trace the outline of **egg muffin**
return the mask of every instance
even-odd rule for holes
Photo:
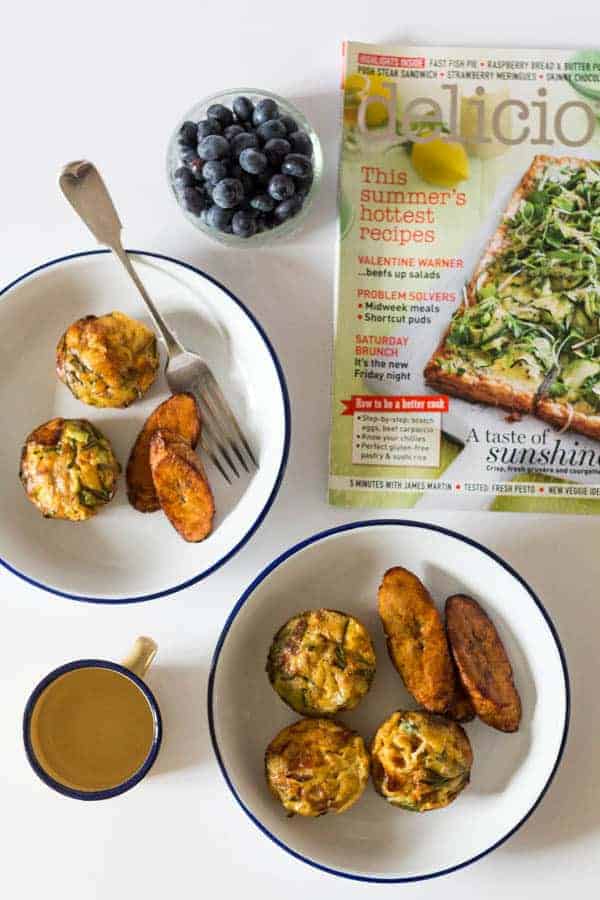
[[[308,817],[315,817],[330,813],[342,813],[351,807],[362,795],[369,778],[369,757],[362,738],[344,726],[328,719],[303,719],[283,729],[268,746],[265,756],[265,767],[267,782],[272,793],[290,815],[296,814]]]
[[[118,408],[127,407],[146,392],[156,379],[159,366],[159,357],[156,338],[153,332],[143,324],[118,311],[114,311],[99,317],[92,315],[77,320],[64,333],[57,346],[56,369],[59,379],[64,382],[76,398],[91,406]]]
[[[26,439],[21,456],[20,477],[28,497],[46,518],[66,519],[77,522],[85,520],[96,514],[114,495],[120,467],[108,439],[87,420],[54,418],[34,430]]]
[[[377,791],[393,805],[406,810],[422,812],[447,807],[469,783],[473,756],[470,742],[464,730],[460,725],[441,716],[424,711],[396,711],[378,729],[371,746],[371,774]]]
[[[283,700],[298,713],[309,716],[327,716],[355,708],[368,691],[375,673],[376,659],[372,641],[365,627],[355,618],[345,613],[327,609],[308,610],[290,619],[275,635],[268,656],[266,670],[271,684]]]

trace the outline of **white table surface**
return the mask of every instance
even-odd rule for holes
[[[213,648],[229,609],[255,574],[284,548],[319,529],[360,518],[362,511],[336,510],[326,504],[338,97],[342,39],[508,46],[578,46],[598,40],[598,17],[584,1],[553,16],[550,4],[508,0],[496,5],[432,0],[422,7],[393,0],[348,0],[344,2],[229,0],[225,3],[55,2],[46,4],[12,3],[4,7],[0,61],[2,134],[0,177],[0,285],[43,261],[93,246],[56,189],[56,172],[67,160],[88,156],[101,168],[120,209],[127,245],[177,256],[205,269],[237,293],[262,321],[283,361],[292,400],[293,440],[287,474],[276,504],[255,537],[226,567],[196,587],[158,601],[107,608],[53,597],[0,570],[0,770],[1,896],[74,900],[203,896],[300,897],[310,890],[316,897],[367,896],[388,888],[334,879],[294,860],[263,837],[238,809],[217,768],[208,737],[205,702],[207,674]],[[600,605],[598,594],[600,522],[588,518],[445,513],[426,518],[465,532],[500,553],[529,580],[555,621],[567,652],[573,691],[572,730],[561,769],[538,811],[508,843],[475,865],[439,880],[394,888],[412,898],[480,896],[553,900],[573,891],[591,897],[600,877],[600,720],[598,704]],[[163,177],[165,144],[178,115],[204,94],[235,85],[265,86],[300,103],[322,136],[328,165],[323,190],[304,234],[294,243],[252,254],[229,252],[198,235],[179,214],[169,196]],[[69,800],[47,789],[30,770],[21,747],[21,714],[28,692],[47,671],[67,660],[89,656],[119,659],[140,632],[155,636],[161,653],[148,680],[162,704],[166,739],[152,777],[127,795],[96,805]]]

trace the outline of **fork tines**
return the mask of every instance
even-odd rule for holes
[[[257,468],[258,464],[247,440],[241,430],[236,419],[211,372],[208,370],[203,373],[202,383],[195,386],[195,393],[203,420],[201,446],[226,480],[231,484],[230,471],[239,479],[240,473],[234,461],[234,456],[248,474],[251,467]]]

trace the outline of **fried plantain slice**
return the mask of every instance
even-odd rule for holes
[[[462,684],[459,673],[450,648],[450,652],[455,684],[454,694],[451,702],[445,714],[451,719],[459,723],[465,723],[473,720],[476,716],[475,710],[470,698]],[[447,626],[446,627],[446,634],[448,642],[448,646],[450,647]]]
[[[388,651],[408,690],[421,705],[431,712],[444,712],[451,703],[455,689],[455,679],[443,622],[425,586],[413,573],[403,567],[394,567],[385,572],[378,594],[379,613],[387,639]]]
[[[473,720],[476,715],[475,709],[469,696],[466,692],[460,680],[457,670],[455,669],[455,691],[451,702],[445,713],[447,717],[458,723],[465,723]]]
[[[165,429],[181,436],[193,450],[196,446],[201,432],[201,422],[196,402],[192,394],[180,393],[171,396],[157,407],[147,419],[132,448],[126,470],[126,479],[128,498],[132,506],[140,512],[155,512],[161,507],[155,490],[150,467],[150,443],[153,433],[160,429]]]
[[[154,485],[161,507],[178,533],[188,542],[198,542],[203,540],[211,533],[215,510],[213,495],[200,460],[184,438],[177,434],[164,430],[158,430],[152,436],[150,442],[150,464]]]
[[[504,647],[492,621],[479,604],[470,597],[458,594],[448,598],[446,602],[446,620],[451,650],[462,683],[471,700],[477,715],[488,725],[504,732],[517,732],[521,718],[521,700],[514,683],[512,668]]]

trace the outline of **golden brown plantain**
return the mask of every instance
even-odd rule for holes
[[[132,448],[126,470],[126,478],[128,498],[132,506],[141,512],[155,512],[161,507],[155,490],[150,467],[150,443],[153,433],[162,428],[181,436],[193,450],[196,446],[201,433],[201,422],[196,402],[190,393],[174,394],[156,408],[147,419]]]
[[[455,679],[445,631],[441,618],[426,588],[414,574],[402,567],[393,567],[386,572],[378,592],[379,613],[387,639],[388,651],[408,690],[423,707],[432,712],[445,712],[454,697]]]
[[[449,718],[458,723],[465,723],[473,720],[476,715],[475,709],[469,696],[465,690],[461,682],[457,671],[455,669],[455,690],[453,698],[445,714]]]
[[[446,600],[446,621],[451,649],[461,681],[471,700],[477,714],[485,723],[506,733],[518,730],[521,717],[521,701],[513,680],[512,668],[504,647],[492,621],[476,601],[466,595],[453,595]]]
[[[462,684],[456,664],[453,659],[448,636],[447,625],[446,628],[446,634],[451,657],[455,684],[454,694],[451,702],[445,714],[451,719],[459,723],[465,723],[473,720],[476,716],[475,710],[470,698]]]
[[[213,496],[200,460],[183,437],[167,430],[159,430],[154,433],[150,442],[150,463],[154,485],[161,507],[178,533],[188,542],[199,542],[211,533],[215,510]]]

